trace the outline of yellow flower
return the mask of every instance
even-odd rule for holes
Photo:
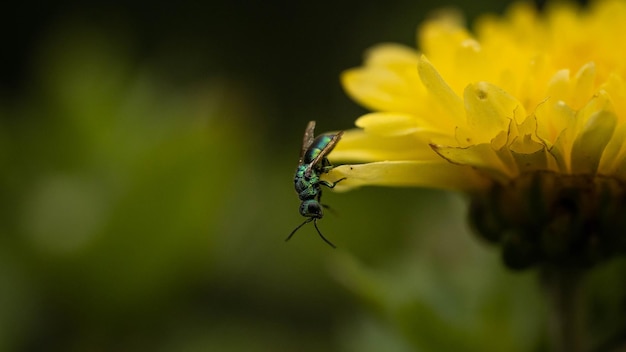
[[[564,4],[551,6],[542,14],[525,2],[512,6],[503,17],[485,16],[478,20],[472,33],[454,16],[445,14],[422,24],[418,32],[418,51],[398,44],[382,44],[369,51],[363,66],[346,71],[342,77],[344,87],[352,98],[372,111],[356,120],[357,129],[347,131],[329,157],[332,162],[350,161],[358,163],[335,167],[325,178],[332,179],[347,178],[336,187],[346,189],[363,185],[414,186],[463,191],[473,196],[474,221],[481,232],[515,233],[537,231],[550,233],[572,231],[573,226],[586,226],[603,216],[620,217],[626,180],[626,108],[626,1],[597,1],[587,10]],[[571,249],[572,243],[552,243],[556,235],[551,235],[548,247],[562,252]],[[598,204],[603,194],[610,194],[610,212]],[[542,248],[530,254],[545,257],[546,240],[542,239]],[[524,213],[534,202],[543,206]],[[502,243],[505,235],[489,233]],[[576,189],[575,195],[564,196],[569,189]],[[539,200],[529,197],[538,192],[542,195]],[[572,224],[578,216],[584,224]],[[568,210],[571,202],[575,210]]]

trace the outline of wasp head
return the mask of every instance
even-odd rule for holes
[[[316,200],[306,200],[301,203],[300,208],[300,215],[311,218],[317,218],[319,219],[323,217],[322,205]]]

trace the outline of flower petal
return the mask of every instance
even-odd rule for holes
[[[404,186],[423,187],[459,191],[469,191],[479,189],[488,185],[488,180],[471,168],[452,164],[439,159],[438,161],[389,161],[352,165],[343,165],[333,168],[329,173],[324,174],[323,178],[330,181],[334,181],[345,177],[346,179],[337,184],[336,190],[345,190],[366,185],[385,186]]]
[[[626,144],[623,142],[626,141],[626,124],[622,124],[617,127],[613,136],[607,145],[603,153],[598,170],[598,174],[609,175],[615,174],[617,169],[624,169],[624,167],[619,165],[626,164]]]
[[[595,64],[592,62],[590,62],[581,67],[577,73],[575,79],[575,85],[572,90],[572,94],[570,106],[572,106],[575,110],[585,105],[589,99],[589,97],[593,96],[593,92],[595,88],[596,68]]]
[[[572,173],[596,173],[604,149],[611,139],[617,123],[617,117],[612,110],[611,102],[607,93],[601,91],[582,109],[576,115],[580,131],[572,146],[572,153],[571,157]]]
[[[433,20],[428,21],[422,24],[418,33],[419,37],[418,39],[420,48],[442,69],[448,72],[455,64],[457,52],[467,40],[471,40],[470,34],[464,27],[462,21],[462,17],[450,12],[442,13]]]
[[[415,49],[403,45],[391,43],[384,43],[373,47],[367,52],[366,56],[365,65],[373,67],[399,67],[414,66],[419,58],[419,55]]]
[[[545,142],[551,145],[556,143],[557,139],[566,129],[570,129],[572,134],[575,124],[575,119],[576,115],[575,111],[568,106],[562,101],[549,98],[539,105],[536,109],[534,114],[537,121],[537,135]]]
[[[428,133],[420,138],[416,133],[407,135],[389,136],[368,133],[360,129],[352,129],[344,132],[342,138],[328,157],[333,164],[339,161],[361,162],[391,160],[431,160],[438,159],[437,155],[432,151],[428,145],[428,141],[424,139],[431,135]]]
[[[544,145],[532,140],[531,135],[528,134],[517,139],[510,147],[511,153],[520,172],[524,172],[541,170],[545,170],[549,169],[549,161],[547,148]]]
[[[418,118],[414,115],[403,113],[369,113],[358,118],[355,124],[359,127],[364,129],[368,133],[386,137],[400,136],[412,134],[419,132],[425,132],[435,134],[446,134],[432,125],[430,121]]]
[[[546,96],[557,101],[569,101],[570,89],[570,73],[569,69],[562,69],[557,71],[549,81]]]
[[[388,111],[411,112],[417,111],[416,96],[424,94],[415,68],[418,60],[417,54],[415,50],[399,45],[386,44],[378,46],[370,50],[365,66],[345,71],[341,77],[344,88],[351,97],[363,105],[373,110]]]
[[[423,56],[419,59],[418,68],[419,76],[424,86],[430,94],[429,98],[433,99],[434,102],[438,103],[438,107],[446,114],[438,119],[442,120],[447,119],[453,128],[460,125],[465,125],[465,113],[462,100],[450,87],[444,80],[427,58]]]
[[[496,180],[503,181],[517,174],[516,170],[511,170],[500,158],[497,152],[492,148],[491,144],[485,143],[464,148],[430,145],[439,155],[451,163],[458,165],[470,166],[478,169],[484,172]]]
[[[588,120],[583,130],[576,139],[573,144],[571,157],[572,173],[595,173],[598,167],[603,152],[607,144],[611,138],[615,129],[617,118],[613,112],[604,110],[594,113]]]
[[[526,115],[524,109],[518,101],[500,88],[486,82],[480,82],[478,83],[469,85],[465,90],[465,106],[467,113],[467,120],[468,128],[474,132],[474,140],[470,143],[484,143],[490,141],[502,131],[507,130],[510,121],[517,121]]]

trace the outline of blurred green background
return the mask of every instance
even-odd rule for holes
[[[304,128],[309,120],[317,119],[319,131],[352,128],[354,119],[364,112],[342,92],[338,77],[342,70],[359,65],[364,51],[378,42],[391,41],[414,45],[417,24],[442,3],[399,0],[377,3],[350,0],[339,2],[263,2],[255,1],[189,2],[93,2],[88,5],[66,1],[33,8],[31,4],[13,4],[1,24],[3,48],[0,88],[0,181],[0,351],[316,351],[535,351],[544,337],[544,307],[532,272],[511,274],[502,269],[497,252],[472,236],[465,223],[466,201],[460,196],[438,191],[368,188],[344,194],[325,192],[324,198],[336,211],[318,223],[326,236],[340,248],[333,250],[320,240],[312,226],[303,227],[288,244],[283,239],[302,221],[292,181]],[[506,1],[458,2],[470,21],[478,13],[503,11]]]

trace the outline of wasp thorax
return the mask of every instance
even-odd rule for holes
[[[477,232],[488,241],[501,245],[503,249],[503,259],[508,266],[515,269],[522,269],[538,264],[554,264],[581,267],[589,266],[617,255],[626,254],[626,185],[619,180],[601,176],[579,175],[564,175],[548,172],[534,172],[522,175],[506,184],[494,184],[487,193],[473,197],[470,210],[470,218]]]
[[[320,203],[318,201],[314,200],[306,200],[301,203],[300,207],[300,211],[301,215],[308,217],[318,218],[322,218],[323,214],[322,208]]]

